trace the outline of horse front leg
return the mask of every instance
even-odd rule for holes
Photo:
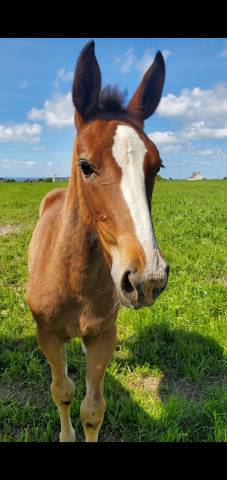
[[[83,428],[85,434],[86,442],[98,442],[98,435],[103,421],[105,409],[105,401],[103,397],[103,389],[104,377],[106,369],[115,347],[116,341],[116,326],[112,325],[110,328],[97,337],[84,337],[83,342],[86,349],[86,394],[81,404],[80,412],[80,416]]]
[[[75,388],[74,384],[67,374],[67,362],[64,341],[58,337],[55,333],[48,333],[44,330],[38,327],[37,334],[38,343],[40,348],[46,357],[51,368],[52,378],[51,390],[53,399],[58,409],[61,423],[60,442],[75,442],[75,432],[72,426],[70,416],[70,407],[75,395]]]

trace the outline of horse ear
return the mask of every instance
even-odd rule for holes
[[[153,64],[149,68],[144,75],[142,80],[138,88],[127,106],[127,110],[132,113],[139,117],[142,122],[154,113],[158,105],[161,98],[164,83],[165,79],[165,64],[163,56],[159,50],[155,57]]]
[[[72,89],[72,97],[74,105],[77,111],[83,119],[85,119],[95,113],[98,109],[99,94],[101,89],[101,74],[99,66],[95,56],[94,48],[95,46],[95,42],[91,41],[84,47],[79,56],[76,67],[74,77]]]

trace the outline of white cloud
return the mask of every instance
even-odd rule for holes
[[[40,142],[40,136],[42,132],[43,128],[41,125],[35,123],[31,124],[27,123],[22,124],[0,125],[0,142],[16,142],[34,144]]]
[[[54,165],[54,162],[47,162],[46,164],[47,166],[51,166]]]
[[[210,149],[196,150],[194,154],[201,156],[210,157],[215,157],[220,156],[221,153],[221,149],[215,148],[217,149]]]
[[[67,71],[63,68],[62,68],[58,70],[57,75],[61,82],[64,82],[72,80],[73,76],[73,72],[71,71],[65,72]]]
[[[153,62],[155,55],[154,49],[148,48],[146,49],[141,57],[137,57],[134,53],[133,48],[129,48],[121,57],[116,57],[114,60],[114,65],[120,67],[120,72],[124,74],[124,73],[128,73],[133,69],[137,70],[141,78],[146,70],[150,67]],[[165,49],[161,52],[166,60],[172,53],[169,49]]]
[[[186,148],[195,152],[194,146],[190,146],[190,142],[201,140],[218,140],[227,139],[227,86],[224,84],[219,84],[212,89],[204,90],[198,87],[191,90],[187,89],[183,89],[178,96],[170,94],[162,98],[157,110],[157,114],[162,117],[181,121],[183,126],[175,131],[158,131],[148,134],[152,141],[162,148],[162,152],[171,153],[177,153],[177,146],[189,143]],[[196,154],[200,156],[218,156],[218,149],[205,148],[204,150],[197,150]]]
[[[70,92],[64,95],[59,93],[55,95],[51,100],[46,100],[42,109],[38,109],[34,108],[27,114],[29,120],[40,120],[44,122],[48,126],[58,128],[73,126],[73,118],[74,108],[72,102],[71,94]]]
[[[185,131],[181,132],[182,138],[182,140],[186,139],[186,140],[213,139],[220,139],[227,138],[227,121],[226,123],[223,127],[219,128],[211,127],[207,126],[205,122],[201,121],[202,122],[197,122],[189,124],[186,129]]]
[[[148,134],[149,138],[155,143],[157,144],[157,147],[163,145],[168,145],[181,144],[186,142],[189,140],[217,139],[222,139],[227,138],[227,122],[222,128],[218,128],[210,127],[206,126],[204,121],[198,122],[190,123],[180,130],[174,132],[168,131],[162,132],[158,131]]]
[[[178,144],[174,145],[170,144],[171,145],[166,145],[162,147],[162,152],[167,153],[178,153],[182,148],[182,146]]]
[[[225,46],[224,50],[220,52],[218,56],[221,58],[227,58],[227,42],[225,42]]]
[[[163,56],[165,60],[170,56],[172,55],[172,52],[170,50],[166,49],[165,48],[162,52]]]
[[[128,50],[120,57],[115,58],[114,63],[114,65],[120,65],[120,72],[123,73],[128,73],[132,66],[135,58],[135,56],[133,53],[133,48],[131,48]]]
[[[68,73],[64,68],[60,68],[57,73],[57,77],[54,84],[56,88],[59,88],[60,84],[66,82],[71,81],[73,78],[73,73],[72,71],[68,71]]]
[[[178,135],[177,136],[174,132],[168,131],[163,132],[157,131],[155,132],[149,133],[148,136],[151,140],[153,142],[158,146],[165,145],[171,145],[179,143],[181,140],[178,133]]]
[[[179,96],[172,94],[171,93],[161,99],[160,103],[157,109],[157,114],[163,117],[179,119],[184,121],[188,120],[192,122],[205,121],[210,123],[210,125],[218,122],[219,126],[224,120],[227,124],[227,86],[223,84],[219,84],[212,89],[206,90],[196,87],[191,90],[187,89],[182,90]]]
[[[3,159],[2,161],[1,159],[1,164],[4,164],[1,166],[9,167],[18,166],[31,167],[37,165],[37,162],[33,161],[23,161],[15,160]]]
[[[152,64],[154,59],[154,55],[152,51],[149,49],[147,49],[144,53],[141,59],[135,58],[134,68],[138,71],[141,77],[142,77],[147,70],[151,65]]]
[[[198,169],[198,167],[202,167],[207,166],[205,167],[212,165],[212,162],[208,160],[199,160],[199,161],[197,160],[195,164],[197,167]]]

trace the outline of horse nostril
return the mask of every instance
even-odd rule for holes
[[[121,292],[129,301],[135,305],[151,305],[157,298],[165,289],[167,283],[169,272],[169,267],[170,266],[166,265],[163,273],[164,274],[163,279],[151,278],[144,281],[143,276],[139,270],[134,266],[129,265],[127,270],[125,271],[121,279],[120,288],[121,288]],[[163,286],[163,281],[165,283]]]
[[[130,282],[129,277],[129,276],[131,273],[131,271],[126,271],[123,275],[121,282],[121,286],[122,290],[126,293],[130,293],[134,291],[134,288]]]

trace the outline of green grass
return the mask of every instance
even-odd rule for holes
[[[119,312],[117,346],[106,374],[105,383],[106,413],[99,441],[210,442],[227,442],[227,339],[226,300],[227,270],[226,265],[227,185],[225,181],[173,182],[156,182],[153,202],[153,216],[156,236],[170,266],[170,275],[167,289],[152,308],[133,311],[123,309]],[[0,227],[11,225],[12,231],[0,237],[0,417],[0,440],[4,442],[13,441],[57,441],[60,429],[58,413],[49,393],[50,373],[46,360],[38,349],[35,337],[36,327],[24,298],[27,275],[27,247],[38,216],[38,207],[42,196],[56,185],[54,184],[0,184]],[[83,434],[79,419],[79,407],[85,392],[85,358],[81,351],[80,339],[74,339],[67,346],[70,377],[76,382],[76,396],[72,409],[72,420],[77,432],[77,439],[82,442]]]

